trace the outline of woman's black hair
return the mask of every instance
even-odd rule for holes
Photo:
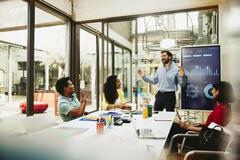
[[[113,76],[109,76],[106,81],[104,85],[103,90],[106,101],[110,104],[114,104],[116,100],[119,96],[117,91],[116,84],[117,80],[117,76],[111,75]]]
[[[233,90],[232,86],[229,82],[223,81],[218,81],[220,82],[216,82],[213,86],[213,88],[214,88],[219,91],[219,93],[217,97],[216,98],[217,102],[222,103],[230,103],[234,101]]]
[[[55,86],[57,91],[58,92],[60,93],[58,94],[64,95],[64,87],[67,87],[68,86],[68,82],[70,79],[70,77],[62,77],[64,78],[60,78],[59,81],[58,79]]]

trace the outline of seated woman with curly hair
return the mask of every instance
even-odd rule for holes
[[[109,76],[106,81],[103,88],[104,95],[102,104],[102,108],[105,110],[118,109],[126,109],[131,110],[131,107],[127,105],[124,98],[124,94],[122,90],[120,89],[121,87],[121,83],[119,79],[117,79],[117,76],[111,75],[113,76]]]

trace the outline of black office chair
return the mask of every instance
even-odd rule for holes
[[[222,159],[226,159],[226,157],[231,153],[229,152],[228,152],[230,144],[231,144],[232,140],[230,137],[226,145],[225,146],[224,151],[214,150],[200,150],[196,149],[199,147],[196,145],[190,146],[187,144],[193,144],[195,143],[185,143],[189,140],[191,140],[198,144],[199,138],[199,134],[195,132],[190,131],[185,134],[177,134],[172,137],[170,143],[169,149],[169,153],[167,157],[168,160],[187,160],[191,159],[198,160],[203,160]],[[173,147],[173,142],[178,138],[183,138],[182,143],[177,145],[178,150],[176,154],[176,152],[174,153],[172,149]],[[225,128],[224,127],[224,132],[226,132],[232,137],[233,133],[227,129]]]

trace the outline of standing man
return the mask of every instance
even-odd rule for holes
[[[176,100],[175,92],[177,89],[177,84],[180,84],[181,87],[185,86],[187,79],[183,68],[178,69],[176,65],[172,60],[172,53],[168,51],[162,51],[161,54],[161,58],[163,65],[164,66],[159,66],[153,78],[151,78],[148,76],[146,76],[144,71],[140,69],[139,68],[138,73],[143,79],[143,80],[152,84],[157,84],[157,87],[158,91],[155,97],[154,110],[157,111],[163,111],[164,108],[166,108],[166,111],[174,111]]]
[[[59,91],[60,97],[59,95],[58,102],[59,112],[61,117],[65,122],[68,121],[75,119],[75,118],[83,116],[85,112],[86,103],[88,96],[86,96],[86,95],[81,98],[81,104],[79,101],[75,93],[74,92],[74,86],[71,81],[70,78],[71,77],[62,77],[64,78],[60,78],[56,83],[56,89],[58,93]]]

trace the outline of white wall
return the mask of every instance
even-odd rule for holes
[[[80,21],[81,21],[106,18],[113,17],[132,15],[148,13],[160,12],[167,11],[184,9],[191,8],[201,7],[205,6],[216,5],[221,0],[73,0],[73,16],[75,20]]]
[[[240,121],[239,117],[240,113],[240,78],[239,69],[240,53],[239,55],[240,49],[240,23],[239,19],[240,15],[240,1],[238,0],[232,0],[221,4],[221,22],[220,29],[222,52],[222,61],[223,75],[223,79],[231,82],[232,83],[234,88],[236,101],[232,105],[232,120],[230,125],[229,128],[234,131],[236,136],[233,145],[236,144],[238,148],[234,148],[234,150],[239,150],[239,142],[238,138],[240,134]],[[239,156],[239,152],[235,152],[236,155],[231,155],[230,159],[234,159]]]
[[[221,46],[221,50],[222,78],[224,80],[234,82],[232,81],[240,80],[240,76],[236,73],[238,66],[238,60],[240,60],[240,57],[238,53],[240,48],[239,43],[240,45],[240,21],[236,20],[239,18],[240,14],[240,7],[236,5],[233,5],[236,3],[231,3],[235,0],[229,0],[231,1],[224,0],[226,1],[222,1],[219,5],[219,41]]]

